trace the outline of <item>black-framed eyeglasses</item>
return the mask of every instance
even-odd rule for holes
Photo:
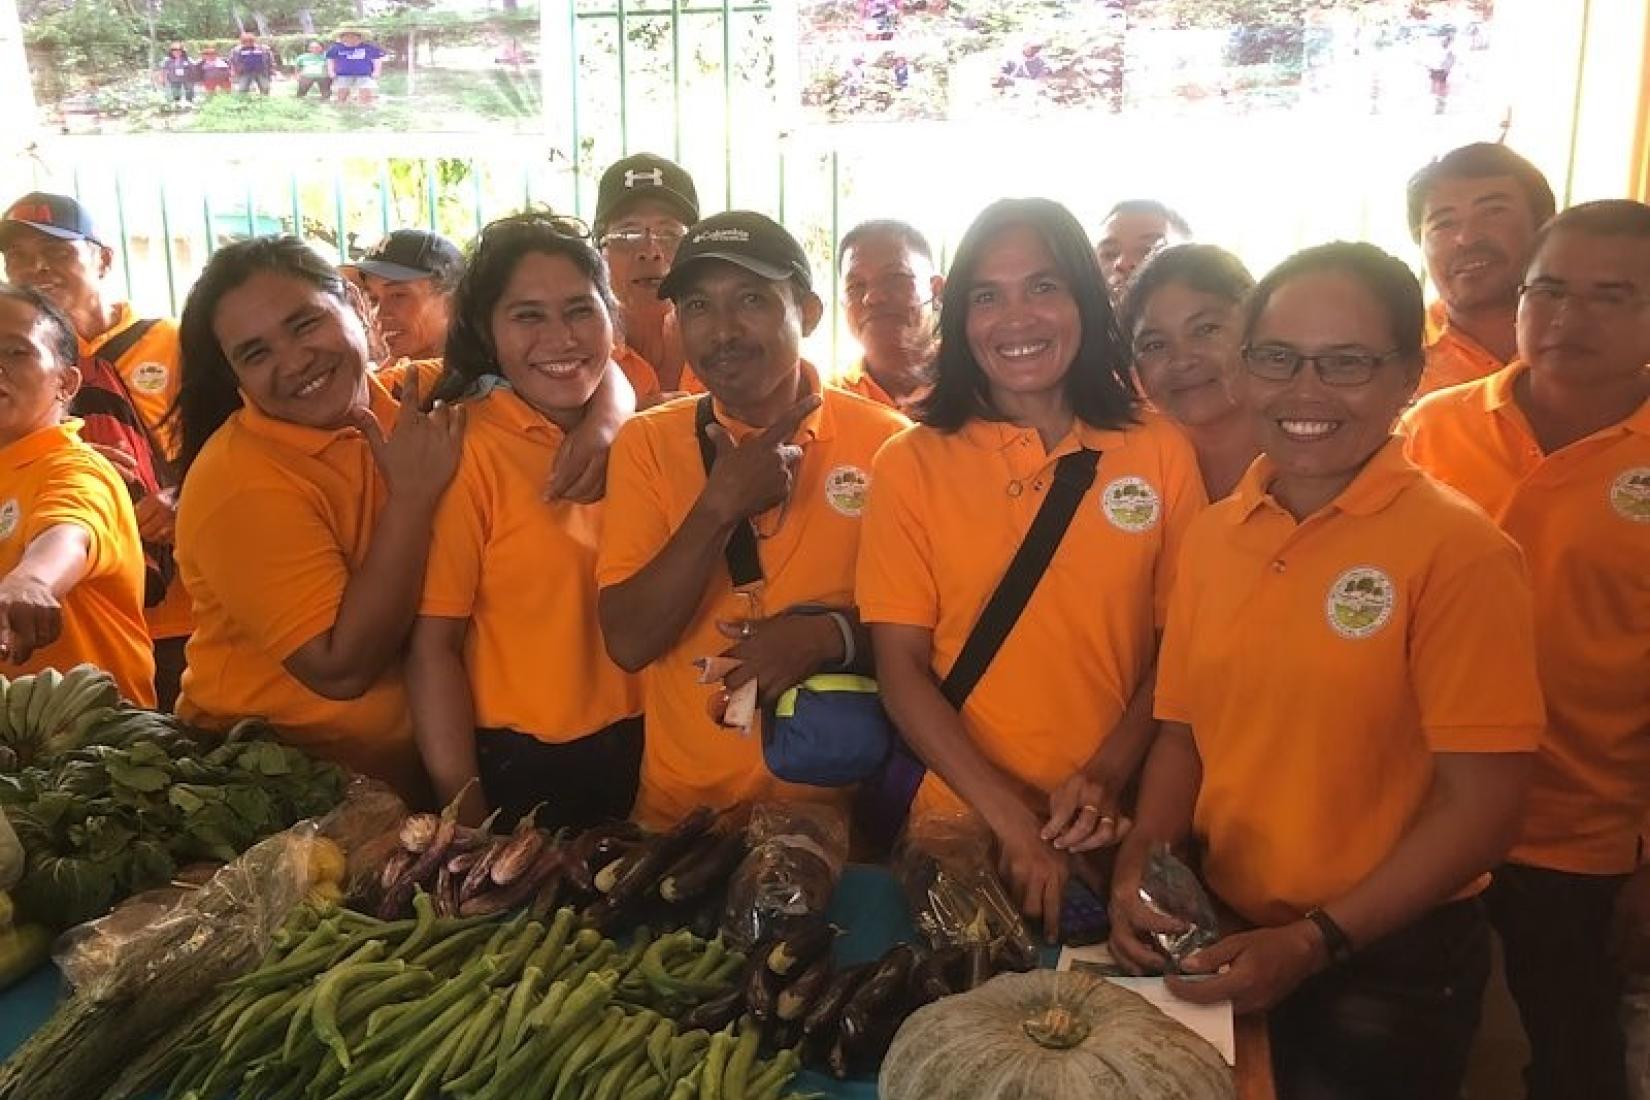
[[[640,251],[650,240],[662,250],[674,251],[688,235],[685,229],[656,229],[647,227],[635,228],[626,227],[610,230],[602,238],[600,243],[605,247],[610,246],[629,251]]]
[[[1243,347],[1242,358],[1248,372],[1267,381],[1284,382],[1292,380],[1304,364],[1311,363],[1322,383],[1332,386],[1354,387],[1366,384],[1373,378],[1375,370],[1385,362],[1402,357],[1402,352],[1395,350],[1383,353],[1339,351],[1308,355],[1282,345],[1260,345]]]
[[[1538,281],[1520,284],[1518,291],[1521,298],[1530,304],[1555,309],[1567,302],[1571,302],[1596,314],[1623,314],[1650,302],[1650,295],[1637,292],[1627,286],[1608,286],[1587,290],[1572,289],[1562,283],[1550,281]]]

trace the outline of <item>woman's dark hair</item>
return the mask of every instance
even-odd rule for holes
[[[333,265],[300,239],[284,235],[240,241],[221,248],[213,256],[187,296],[180,320],[181,376],[178,396],[169,415],[181,437],[180,467],[186,472],[214,432],[242,405],[237,379],[212,327],[220,300],[258,273],[278,274],[306,282],[337,299],[347,309],[349,304],[344,281]]]
[[[619,307],[611,290],[606,265],[582,223],[540,210],[530,210],[492,222],[482,230],[472,247],[463,275],[453,293],[450,311],[451,320],[444,351],[444,369],[433,396],[446,402],[462,398],[482,376],[500,374],[492,331],[492,315],[520,261],[532,252],[564,257],[589,278],[615,323]]]
[[[1129,374],[1129,356],[1113,313],[1104,279],[1082,226],[1066,207],[1045,198],[1003,199],[988,206],[974,221],[959,244],[941,299],[939,348],[935,363],[935,386],[918,411],[919,420],[944,432],[956,431],[972,418],[1001,419],[1002,414],[992,406],[988,379],[970,349],[966,326],[976,275],[985,251],[1003,230],[1023,226],[1034,230],[1046,244],[1078,307],[1081,334],[1078,349],[1063,384],[1076,418],[1096,428],[1118,428],[1133,421],[1138,402]]]
[[[1241,260],[1226,250],[1210,244],[1187,243],[1157,251],[1134,273],[1118,310],[1120,328],[1125,342],[1130,345],[1143,319],[1147,303],[1156,292],[1171,284],[1181,284],[1197,292],[1220,298],[1234,305],[1241,305],[1254,288],[1255,280]]]
[[[38,321],[45,323],[50,331],[49,344],[59,366],[74,366],[79,360],[79,348],[78,339],[72,321],[50,300],[34,289],[0,282],[0,298],[20,302],[30,306],[36,311]]]
[[[1292,255],[1265,275],[1250,294],[1245,310],[1243,330],[1246,344],[1273,294],[1283,285],[1301,277],[1329,272],[1347,275],[1362,284],[1386,309],[1393,348],[1417,368],[1422,360],[1425,317],[1422,291],[1416,276],[1405,263],[1370,243],[1337,241],[1309,248]]]

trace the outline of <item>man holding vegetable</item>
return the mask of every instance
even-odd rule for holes
[[[646,733],[636,817],[650,827],[668,826],[702,803],[719,808],[763,798],[826,799],[829,789],[785,785],[766,772],[761,752],[760,716],[736,714],[754,695],[765,705],[814,673],[868,663],[868,647],[852,598],[860,523],[873,455],[906,421],[897,413],[822,384],[815,369],[801,358],[801,342],[824,314],[805,253],[788,231],[760,214],[735,211],[708,218],[688,232],[658,293],[676,306],[689,367],[710,391],[706,397],[676,401],[625,425],[614,444],[608,472],[608,504],[597,568],[600,619],[608,652],[622,668],[643,672]],[[753,534],[760,579],[735,588],[725,547],[740,528]]]

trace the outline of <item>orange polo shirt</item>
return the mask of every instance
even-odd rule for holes
[[[734,592],[725,566],[719,561],[692,621],[673,647],[644,670],[646,736],[636,817],[650,827],[666,826],[701,804],[722,807],[756,799],[839,800],[841,790],[787,785],[771,777],[763,763],[759,729],[747,737],[716,725],[706,711],[714,685],[699,684],[695,659],[720,654],[734,645],[716,629],[716,621],[741,621],[751,613],[748,601]],[[769,616],[801,603],[851,606],[861,517],[875,453],[907,423],[899,414],[826,386],[821,407],[801,426],[792,441],[804,448],[788,504],[761,518],[758,545],[765,581],[760,613]],[[607,500],[596,578],[603,587],[626,581],[651,562],[679,527],[707,484],[694,425],[697,400],[680,399],[640,414],[621,429],[609,460]],[[737,441],[755,430],[735,421],[717,404],[717,419]],[[802,364],[817,390],[818,375]]]
[[[1096,477],[1031,600],[962,710],[963,724],[977,747],[999,768],[1037,791],[1050,792],[1088,760],[1119,720],[1155,655],[1182,536],[1206,500],[1194,452],[1181,433],[1157,414],[1147,413],[1141,423],[1122,430],[1102,430],[1080,423],[1050,452],[1032,428],[975,419],[953,434],[920,425],[895,438],[878,456],[857,571],[856,593],[863,621],[923,627],[933,632],[931,664],[936,680],[944,680],[1041,507],[1058,459],[1083,447],[1101,452]],[[962,809],[961,801],[932,773],[918,794],[917,809]]]
[[[124,698],[145,708],[155,706],[153,654],[143,619],[144,558],[128,490],[112,467],[79,439],[80,420],[72,419],[30,434],[0,449],[0,576],[7,576],[17,567],[29,545],[47,530],[62,524],[76,524],[89,535],[87,572],[61,600],[61,634],[53,643],[38,649],[22,665],[5,664],[5,673],[12,677],[53,667],[63,672],[84,661],[109,671]]]
[[[179,448],[177,428],[168,418],[180,384],[180,346],[177,322],[159,318],[114,365],[123,380],[137,413],[168,461],[176,461]],[[190,600],[180,580],[175,575],[162,602],[144,613],[151,639],[186,638],[193,628]],[[140,320],[128,304],[122,303],[115,307],[116,322],[95,340],[79,340],[81,356],[94,357],[104,345]]]
[[[306,643],[333,628],[350,575],[363,565],[387,490],[364,437],[355,428],[320,430],[270,418],[247,402],[210,438],[188,475],[180,505],[177,552],[180,569],[194,601],[197,628],[188,645],[178,713],[189,722],[222,729],[244,716],[264,716],[292,745],[386,781],[408,796],[419,792],[422,771],[411,730],[400,663],[395,661],[360,698],[336,702],[313,692],[283,668],[283,662]],[[369,375],[370,407],[388,432],[398,409],[386,390]]]
[[[1477,380],[1502,369],[1503,363],[1468,335],[1450,324],[1445,304],[1438,300],[1428,308],[1425,338],[1425,366],[1416,394],[1417,399],[1437,390]]]
[[[892,396],[873,377],[865,360],[860,357],[851,368],[832,381],[832,385],[882,405],[904,412],[909,412],[912,406],[924,398],[932,388],[927,386],[922,387],[903,403]]]
[[[1483,381],[1428,399],[1405,416],[1411,456],[1423,469],[1471,497],[1523,548],[1533,580],[1541,684],[1547,703],[1548,731],[1538,757],[1521,838],[1510,855],[1513,861],[1577,873],[1617,874],[1635,869],[1650,807],[1650,401],[1625,420],[1550,454],[1543,454],[1514,396],[1514,383],[1529,367],[1517,361]]]
[[[1466,499],[1424,476],[1404,458],[1402,441],[1391,440],[1332,504],[1298,524],[1267,492],[1275,471],[1265,456],[1255,462],[1234,494],[1199,515],[1188,534],[1160,659],[1156,697],[1157,717],[1191,726],[1203,766],[1193,826],[1208,847],[1203,868],[1210,887],[1242,916],[1264,926],[1286,923],[1350,891],[1388,857],[1429,792],[1435,753],[1526,752],[1536,747],[1542,724],[1529,586],[1518,549]]]
[[[618,668],[606,655],[596,610],[595,562],[604,506],[542,501],[543,481],[564,438],[563,431],[507,389],[497,389],[470,404],[461,464],[437,514],[420,615],[469,620],[465,652],[477,727],[513,729],[552,743],[567,742],[641,712],[641,682]]]

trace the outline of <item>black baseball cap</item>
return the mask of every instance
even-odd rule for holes
[[[617,161],[606,170],[600,180],[592,230],[599,237],[627,203],[644,197],[667,203],[678,213],[685,225],[692,225],[700,219],[697,191],[691,176],[681,167],[668,159],[649,153],[639,153]]]
[[[88,240],[101,245],[103,241],[88,210],[77,200],[68,196],[43,192],[32,192],[16,200],[0,217],[0,248],[6,247],[21,227],[27,227],[54,238],[65,240]]]
[[[394,231],[372,248],[357,265],[360,271],[393,282],[432,278],[445,286],[456,282],[464,267],[464,258],[458,246],[443,236],[427,230],[402,229]]]
[[[752,211],[731,211],[711,216],[692,227],[677,250],[669,272],[659,286],[658,297],[672,300],[680,290],[690,268],[706,260],[727,261],[772,281],[797,279],[805,290],[812,291],[810,262],[800,243],[778,223],[763,215]]]

